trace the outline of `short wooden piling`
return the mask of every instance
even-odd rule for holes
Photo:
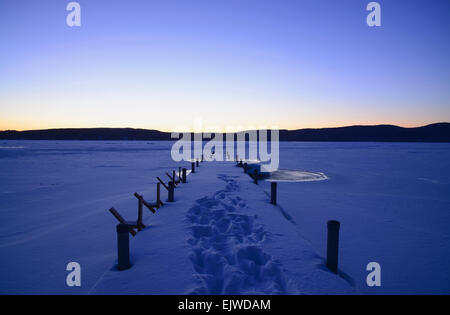
[[[138,214],[137,225],[138,231],[144,230],[145,226],[143,223],[143,204],[144,206],[143,198],[141,197],[139,198],[138,199]]]
[[[169,190],[168,186],[158,177],[157,178],[157,179],[163,186],[166,190]]]
[[[168,185],[169,185],[168,196],[168,202],[174,202],[174,187],[175,185],[173,181],[170,181]]]
[[[199,167],[199,160],[196,160],[196,167]]]
[[[175,179],[173,177],[173,173],[171,176],[167,171],[166,174],[170,181],[175,181]]]
[[[182,182],[185,183],[187,182],[187,170],[188,169],[184,168],[182,170]]]
[[[118,224],[116,228],[117,232],[118,259],[118,270],[122,271],[123,270],[129,269],[131,266],[130,262],[129,245],[129,226],[126,224]]]
[[[338,258],[339,242],[339,238],[340,222],[333,220],[329,221],[327,225],[328,230],[327,251],[327,265],[329,269],[333,272],[337,274],[338,272]]]
[[[147,209],[151,211],[152,213],[156,213],[156,210],[154,209],[155,205],[152,205],[145,201],[145,200],[142,196],[137,193],[134,193],[134,195],[139,201],[139,206],[142,211],[142,205],[145,205]],[[138,218],[138,222],[140,219],[142,222],[142,218]],[[156,206],[157,208],[157,205]]]
[[[195,162],[192,162],[191,165],[191,172],[194,173],[195,173]]]
[[[156,200],[156,204],[158,209],[161,205],[160,190],[160,183],[155,184],[157,185]]]
[[[256,184],[258,184],[258,172],[255,168],[253,176],[254,182]]]
[[[271,182],[271,204],[276,205],[277,203],[277,183],[275,182]]]

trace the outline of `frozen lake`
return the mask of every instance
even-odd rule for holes
[[[296,229],[321,256],[325,256],[326,220],[335,219],[341,221],[341,238],[340,269],[351,279],[358,291],[365,294],[396,293],[450,293],[450,144],[382,143],[280,143],[280,168],[324,173],[329,179],[324,181],[297,183],[279,183],[279,203],[287,216],[286,225]],[[107,210],[113,205],[125,216],[135,216],[136,201],[131,194],[136,191],[153,197],[156,177],[179,166],[170,159],[170,142],[158,142],[0,141],[0,293],[61,293],[65,294],[88,293],[106,271],[112,268],[116,256],[114,219]],[[66,287],[66,264],[76,260],[82,265],[83,279],[81,288]],[[382,286],[378,288],[367,288],[365,281],[367,275],[366,266],[370,262],[378,262],[382,268]],[[270,190],[268,182],[261,182],[258,189]]]

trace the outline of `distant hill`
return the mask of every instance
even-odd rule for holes
[[[280,138],[284,141],[350,141],[383,142],[450,142],[450,123],[438,123],[421,127],[411,128],[406,128],[390,125],[362,126],[355,126],[335,128],[313,129],[305,129],[290,131],[284,130],[280,131]]]
[[[450,142],[450,123],[438,123],[421,127],[413,128],[406,128],[390,125],[362,126],[354,126],[334,128],[290,130],[280,130],[280,141],[327,141],[334,142],[338,141],[373,142]],[[56,129],[21,131],[4,131],[0,132],[0,139],[5,140],[148,140],[152,141],[171,140],[171,133],[154,130],[123,128],[88,128],[86,129]]]
[[[6,131],[0,132],[0,139],[29,140],[171,140],[171,134],[154,130],[123,128],[85,128],[81,129],[53,129],[41,130],[19,131]]]

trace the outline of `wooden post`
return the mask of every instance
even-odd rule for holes
[[[277,203],[277,183],[275,182],[271,182],[271,204],[276,205]]]
[[[137,193],[134,193],[134,195],[139,201],[140,202],[148,208],[152,213],[156,213],[156,211],[153,207],[156,205],[152,205],[145,201],[145,200],[142,196]],[[140,221],[142,221],[142,218],[140,218]],[[138,216],[138,220],[139,222],[139,218]],[[139,206],[142,207],[142,205]]]
[[[139,198],[138,199],[138,216],[137,223],[138,231],[140,231],[145,228],[145,225],[143,223],[143,198],[141,197]]]
[[[170,175],[170,174],[166,172],[166,174],[170,180],[171,181],[175,181],[175,178],[174,180],[173,176]]]
[[[129,245],[129,228],[127,224],[125,224],[121,223],[116,226],[117,234],[118,258],[118,270],[122,271],[123,270],[129,269],[131,266],[130,262]]]
[[[333,221],[328,221],[327,227],[328,229],[327,252],[327,265],[329,269],[333,272],[337,274],[338,270],[338,259],[339,239],[339,235],[340,223],[337,221],[331,220]]]
[[[158,209],[161,205],[160,190],[160,183],[155,184],[157,185],[156,199],[157,201],[156,200],[157,207]]]
[[[258,172],[255,168],[253,176],[254,178],[254,183],[257,184],[258,184]]]
[[[199,162],[200,161],[196,160],[196,167],[199,167]]]
[[[182,182],[185,183],[187,182],[187,170],[188,169],[184,168],[182,170]]]
[[[172,181],[169,182],[168,198],[168,202],[174,202],[174,182]]]
[[[123,224],[127,225],[129,233],[134,237],[136,235],[136,231],[134,231],[133,227],[130,226],[127,222],[118,212],[115,208],[112,208],[109,210],[116,219],[122,224]]]
[[[195,173],[195,164],[193,161],[191,164],[191,172],[194,173]]]
[[[202,164],[204,161],[204,155],[202,153],[201,160]]]
[[[158,177],[157,178],[157,179],[163,186],[166,190],[170,190],[169,189],[165,183]]]

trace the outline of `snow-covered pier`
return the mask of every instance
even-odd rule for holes
[[[95,294],[132,293],[157,294],[300,294],[336,292],[351,293],[355,291],[348,281],[330,272],[325,263],[325,253],[317,253],[302,235],[298,227],[287,212],[279,206],[271,204],[270,195],[262,186],[254,185],[252,179],[233,163],[221,162],[201,163],[199,169],[188,177],[188,184],[177,185],[175,202],[167,203],[154,214],[145,215],[143,222],[147,226],[130,241],[131,269],[119,272],[116,268],[106,271],[92,288],[90,293]],[[324,222],[324,233],[326,233],[326,222]]]

